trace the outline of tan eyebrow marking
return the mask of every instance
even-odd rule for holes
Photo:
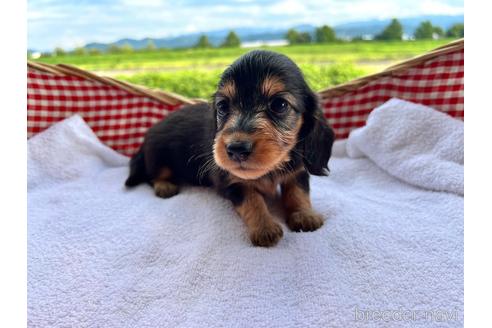
[[[289,93],[284,93],[286,94],[282,94],[282,97],[286,99],[291,105],[295,107],[299,105],[297,100],[293,95]]]
[[[278,77],[268,75],[264,80],[262,84],[261,89],[262,92],[265,96],[270,97],[276,94],[285,90],[285,86],[282,82]]]
[[[223,86],[219,90],[221,94],[222,94],[230,99],[234,98],[234,97],[236,93],[236,89],[235,84],[233,80],[231,80],[226,82],[225,82]]]

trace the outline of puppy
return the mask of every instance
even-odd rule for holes
[[[252,51],[242,56],[224,71],[210,105],[202,104],[188,106],[172,113],[163,120],[150,128],[140,149],[130,162],[130,173],[125,185],[131,187],[145,181],[154,187],[156,196],[167,198],[177,194],[181,185],[186,184],[214,187],[220,195],[230,200],[247,227],[251,241],[256,246],[274,246],[283,236],[282,228],[273,218],[265,202],[265,197],[276,194],[279,184],[288,227],[294,231],[314,231],[323,225],[323,218],[312,209],[309,194],[309,174],[326,175],[334,137],[333,130],[329,127],[319,106],[316,96],[306,83],[299,68],[286,56],[268,51]]]

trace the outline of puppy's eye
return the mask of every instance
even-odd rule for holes
[[[281,98],[276,98],[271,102],[270,107],[270,108],[274,113],[281,114],[282,114],[286,112],[289,106],[288,102],[285,100]]]
[[[226,100],[222,100],[216,103],[217,114],[220,116],[223,116],[228,113],[229,109],[229,105],[227,101]]]

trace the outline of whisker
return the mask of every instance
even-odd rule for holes
[[[204,154],[210,156],[200,167],[198,171],[198,178],[200,182],[204,178],[205,174],[217,169],[214,159],[212,154]]]

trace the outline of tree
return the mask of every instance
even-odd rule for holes
[[[89,55],[97,55],[101,54],[101,51],[99,49],[95,48],[89,48],[88,51]]]
[[[418,27],[415,31],[414,36],[417,39],[433,39],[437,38],[442,37],[444,33],[442,29],[441,28],[437,26],[433,26],[431,22],[429,21],[423,21]]]
[[[121,51],[120,46],[119,48],[116,44],[112,44],[107,48],[107,52],[110,53],[120,53]]]
[[[455,24],[448,29],[446,33],[446,36],[456,38],[463,38],[464,36],[464,24],[458,23],[460,24]]]
[[[197,48],[211,48],[212,46],[209,41],[207,36],[205,35],[201,35],[198,41],[195,46]]]
[[[298,43],[299,36],[299,32],[294,29],[290,29],[287,31],[286,38],[288,40],[289,44],[294,44]]]
[[[224,41],[221,45],[221,47],[239,47],[241,43],[239,38],[237,34],[233,31],[230,31],[226,37]]]
[[[54,50],[54,55],[57,56],[64,56],[66,53],[64,49],[60,47],[56,47]]]
[[[129,53],[133,52],[134,49],[133,48],[128,42],[124,43],[120,48],[121,52],[125,53]]]
[[[298,43],[310,43],[312,42],[312,38],[310,34],[308,32],[304,32],[299,34],[299,38]]]
[[[438,26],[434,26],[434,29],[433,34],[434,38],[440,38],[444,36],[445,34],[445,33],[442,28]]]
[[[286,35],[286,39],[288,40],[289,44],[298,44],[309,43],[313,40],[312,39],[310,34],[306,32],[300,33],[297,31],[293,29],[289,29]]]
[[[376,39],[381,40],[401,40],[403,36],[403,30],[402,26],[399,21],[395,18],[391,20],[391,22],[381,33],[376,36]]]
[[[365,41],[364,37],[362,35],[359,35],[352,37],[351,41]]]
[[[145,48],[145,50],[149,51],[153,51],[157,49],[157,48],[154,42],[152,41],[154,40],[148,40],[147,44]]]
[[[315,34],[315,41],[319,43],[324,43],[337,41],[336,35],[334,30],[330,27],[326,25],[324,25],[316,29]]]
[[[418,27],[415,31],[413,36],[417,39],[432,39],[433,37],[433,27],[430,21],[423,21]]]
[[[73,52],[76,56],[77,55],[81,56],[86,54],[86,49],[83,47],[78,47],[73,50]]]

